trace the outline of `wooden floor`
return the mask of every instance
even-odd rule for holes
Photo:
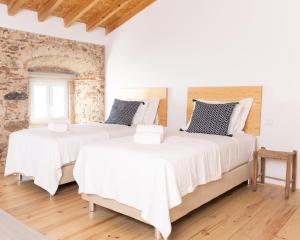
[[[229,193],[196,210],[174,224],[170,240],[200,239],[223,240],[280,240],[284,239],[293,240],[300,240],[300,191],[293,193],[289,201],[283,200],[284,192],[282,188],[270,185],[258,186],[258,191],[254,193],[245,185]],[[24,182],[19,185],[14,176],[6,178],[0,176],[0,207],[28,225],[46,235],[51,239],[62,240],[110,240],[115,239],[124,240],[144,240],[153,239],[153,228],[149,226],[114,212],[98,207],[96,212],[90,216],[88,212],[88,205],[77,193],[77,186],[73,184],[62,187],[54,198],[50,199],[47,193],[29,182]]]

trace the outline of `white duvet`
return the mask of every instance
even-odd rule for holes
[[[191,192],[199,185],[220,179],[223,173],[249,160],[255,147],[255,138],[245,134],[235,137],[212,136],[199,134],[176,133],[178,134],[169,135],[161,145],[149,145],[135,144],[132,137],[113,139],[100,144],[95,143],[84,146],[80,152],[74,170],[74,176],[79,186],[79,193],[94,194],[106,198],[112,199],[140,210],[142,218],[150,224],[155,226],[166,239],[171,232],[171,225],[168,210],[180,204],[183,196]]]
[[[34,178],[34,183],[47,191],[52,195],[56,193],[62,173],[61,167],[76,160],[80,149],[85,144],[114,137],[124,136],[129,135],[134,133],[134,128],[126,126],[95,123],[88,123],[86,124],[76,124],[72,125],[71,130],[66,132],[55,132],[51,131],[47,128],[40,128],[26,129],[12,133],[9,139],[8,153],[6,162],[5,175],[9,175],[15,173],[20,173]]]

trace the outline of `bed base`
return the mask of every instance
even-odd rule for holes
[[[59,185],[62,185],[67,183],[74,182],[75,180],[73,175],[73,171],[75,163],[73,161],[72,163],[65,165],[62,168],[62,176],[60,180]],[[29,180],[34,180],[34,177],[28,177],[25,175],[21,173],[19,173],[17,174],[18,182],[21,183],[22,181]],[[51,194],[50,197],[52,197]]]
[[[17,175],[18,182],[21,183],[23,180],[23,175],[19,173]]]
[[[62,167],[62,176],[60,180],[59,185],[62,185],[67,183],[74,182],[75,180],[73,174],[73,170],[75,165],[74,161],[73,163],[68,164]]]
[[[177,220],[206,203],[228,191],[244,182],[249,180],[251,177],[251,169],[252,162],[249,162],[238,167],[223,175],[222,179],[203,185],[197,187],[195,191],[183,197],[182,204],[170,209],[170,217],[172,223]],[[145,220],[141,218],[141,211],[137,209],[120,203],[115,200],[103,198],[99,196],[91,194],[82,194],[83,199],[89,202],[89,209],[91,212],[95,212],[95,206],[98,205],[102,207],[110,209],[117,212],[128,216],[148,224]],[[155,240],[163,239],[159,231],[155,228]]]

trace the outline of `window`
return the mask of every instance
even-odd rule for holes
[[[68,80],[72,77],[64,74],[43,74],[31,73],[30,76],[30,123],[35,124],[43,124],[47,123],[49,119],[58,118],[68,118],[68,108],[69,104],[68,89]]]

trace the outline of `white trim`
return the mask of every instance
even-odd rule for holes
[[[29,78],[30,90],[30,98],[29,96],[30,104],[30,114],[34,109],[32,98],[35,97],[32,95],[34,86],[38,85],[47,87],[47,114],[46,118],[33,118],[31,114],[30,115],[30,124],[47,124],[49,120],[53,118],[52,112],[53,106],[52,107],[53,101],[53,95],[52,91],[54,86],[63,86],[65,90],[65,97],[66,99],[64,109],[64,116],[60,116],[59,118],[64,118],[68,119],[69,117],[69,93],[68,80],[69,80],[75,75],[63,74],[49,74],[51,73],[46,74],[34,73],[35,74],[30,74]]]

